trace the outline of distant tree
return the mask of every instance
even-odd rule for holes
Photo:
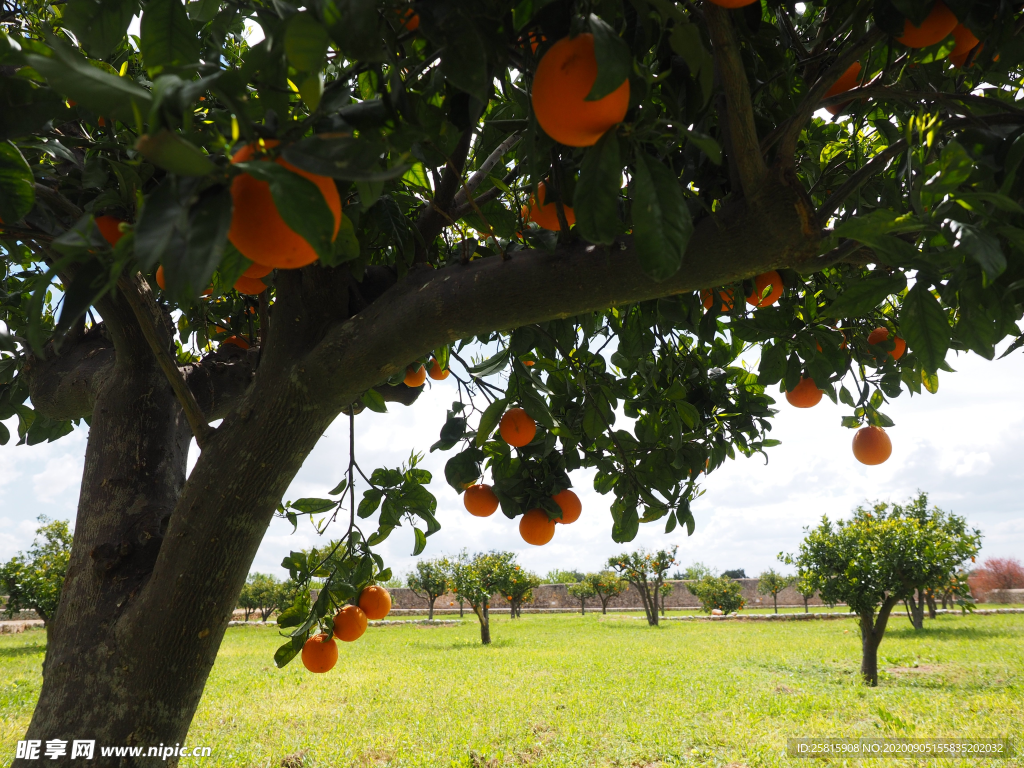
[[[51,521],[45,516],[39,516],[35,540],[27,552],[18,554],[0,567],[0,591],[7,594],[5,613],[9,618],[21,610],[30,609],[35,611],[48,629],[59,604],[62,587],[68,568],[73,537],[68,521]]]
[[[972,593],[979,602],[987,602],[991,590],[1018,589],[1024,588],[1024,566],[1017,558],[988,558],[982,566],[972,571],[968,578]],[[946,598],[943,594],[943,607],[946,607]]]
[[[934,517],[923,521],[912,515],[904,515],[899,507],[891,509],[885,504],[877,504],[870,510],[858,506],[851,519],[833,523],[825,516],[817,528],[808,531],[797,556],[784,556],[784,562],[797,565],[800,577],[807,574],[817,583],[822,601],[831,606],[844,602],[859,616],[862,640],[861,674],[867,684],[875,687],[878,683],[877,652],[893,607],[913,596],[916,590],[934,582],[936,573],[943,572],[949,581],[945,586],[962,597],[968,595],[966,572],[959,566],[977,552],[979,534],[964,532],[963,536],[951,536],[941,520]]]
[[[745,600],[742,596],[741,586],[734,580],[723,576],[719,577],[708,575],[698,581],[687,583],[687,589],[700,601],[703,612],[711,613],[715,608],[726,614],[738,611],[745,607]]]
[[[535,574],[522,568],[515,560],[515,554],[508,552],[498,553],[501,559],[496,563],[494,578],[496,590],[508,601],[510,609],[510,618],[516,618],[521,617],[521,608],[523,604],[533,602],[533,589],[540,585],[541,579]]]
[[[660,605],[662,618],[665,616],[665,599],[673,590],[673,585],[669,583],[664,583],[659,587]]]
[[[407,587],[407,580],[406,576],[397,575],[393,575],[385,581],[379,581],[378,584],[389,590],[393,590]]]
[[[794,581],[794,586],[797,591],[803,598],[805,609],[805,613],[809,613],[809,600],[818,592],[818,587],[815,579],[811,573],[804,573],[796,577]]]
[[[264,623],[274,611],[279,609],[284,605],[285,595],[281,589],[282,584],[275,576],[256,572],[249,575],[239,597],[239,606],[245,610],[245,620],[248,621],[250,613],[258,610]]]
[[[590,577],[597,574],[587,574],[584,579],[576,583],[567,585],[567,591],[569,595],[579,600],[581,607],[581,615],[585,615],[585,603],[586,599],[596,596],[597,594],[594,584]]]
[[[608,566],[630,582],[639,592],[649,625],[654,626],[658,625],[658,598],[660,588],[670,567],[676,564],[675,554],[678,547],[673,546],[670,550],[659,550],[655,552],[648,552],[642,549],[609,558]]]
[[[570,584],[582,581],[585,576],[583,572],[576,570],[572,570],[552,569],[542,578],[542,583],[549,584]]]
[[[696,562],[681,570],[677,570],[672,576],[672,580],[687,580],[698,581],[706,576],[715,575],[714,569],[700,562]]]
[[[793,578],[778,573],[771,568],[761,573],[758,580],[757,593],[763,595],[771,595],[773,599],[774,612],[778,614],[777,603],[777,597],[779,593],[793,582]]]
[[[740,579],[747,578],[745,573],[745,569],[734,569],[732,570],[727,570],[722,573],[722,577],[733,579]]]
[[[598,573],[588,574],[587,578],[593,586],[595,593],[602,603],[602,614],[606,614],[608,601],[628,590],[630,583],[611,570],[604,570]]]
[[[417,596],[428,601],[428,620],[433,620],[435,602],[438,597],[443,595],[448,591],[451,578],[451,561],[439,559],[417,561],[415,569],[406,576],[406,584]]]
[[[498,584],[501,579],[511,553],[490,552],[475,554],[471,559],[453,560],[446,561],[445,566],[450,578],[449,588],[468,603],[478,618],[480,624],[481,642],[486,645],[491,642],[489,619],[490,600],[492,595],[498,592]]]

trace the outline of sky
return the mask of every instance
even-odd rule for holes
[[[443,480],[443,465],[451,453],[428,454],[422,466],[435,474],[430,488],[437,498],[441,531],[430,538],[422,557],[495,549],[516,551],[523,566],[542,574],[554,569],[599,570],[609,556],[636,547],[678,545],[680,566],[699,561],[719,570],[743,568],[751,577],[770,567],[781,567],[776,555],[797,550],[805,526],[814,525],[822,516],[845,517],[857,504],[876,499],[902,501],[924,489],[939,507],[961,514],[984,533],[982,556],[1024,557],[1024,504],[1021,500],[1024,411],[1020,407],[1019,381],[1024,380],[1024,353],[1018,352],[1005,359],[990,362],[973,355],[948,358],[956,373],[942,373],[937,395],[901,396],[882,409],[897,423],[888,430],[894,444],[893,456],[883,465],[868,468],[853,459],[850,444],[854,432],[839,425],[848,410],[825,399],[813,409],[794,409],[780,396],[771,436],[783,441],[764,456],[728,461],[705,481],[705,494],[692,504],[697,526],[689,538],[681,528],[666,536],[662,524],[643,525],[634,543],[623,545],[611,541],[610,499],[593,491],[591,474],[582,470],[572,473],[573,484],[583,503],[583,515],[574,525],[559,526],[551,543],[541,548],[525,544],[518,535],[517,524],[498,513],[488,518],[474,518],[462,507],[462,500]],[[38,514],[74,521],[86,439],[85,426],[51,445],[0,447],[0,562],[31,545]],[[357,459],[366,472],[378,466],[398,467],[414,449],[425,453],[437,437],[456,392],[454,381],[436,382],[432,383],[412,408],[391,404],[389,414],[363,413],[356,417]],[[329,428],[290,486],[285,499],[325,495],[341,478],[348,459],[346,418],[342,418]],[[288,551],[316,545],[319,536],[303,521],[295,534],[287,521],[273,521],[251,569],[285,576],[279,564]],[[398,575],[414,567],[412,530],[400,527],[378,550]],[[16,419],[5,423],[16,435]],[[198,454],[193,443],[192,464]]]

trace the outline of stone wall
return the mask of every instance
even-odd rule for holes
[[[994,589],[987,592],[985,601],[991,603],[1014,604],[1024,603],[1024,589]]]
[[[568,595],[566,584],[544,584],[535,589],[533,602],[524,606],[523,612],[553,611],[558,612],[579,610],[581,601]],[[390,589],[393,602],[393,613],[416,613],[426,611],[429,603],[406,588]],[[687,590],[685,581],[668,581],[674,588],[665,599],[666,609],[700,608],[699,600]],[[757,607],[772,607],[772,597],[757,595],[757,579],[738,579],[748,608]],[[609,600],[608,610],[642,610],[642,601],[636,589],[631,585],[626,592]],[[778,595],[778,606],[804,606],[803,597],[792,587],[788,587]],[[459,608],[455,595],[448,594],[438,598],[435,604],[435,613],[445,613],[458,612]],[[497,595],[491,603],[493,611],[507,611],[504,599]],[[601,602],[597,597],[586,599],[587,610],[600,610]],[[812,606],[822,606],[822,601],[816,596],[807,603]]]

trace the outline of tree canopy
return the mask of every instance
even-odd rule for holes
[[[68,567],[73,538],[73,534],[67,521],[52,521],[44,516],[40,516],[35,540],[28,550],[17,555],[5,563],[0,564],[0,592],[6,597],[4,612],[9,619],[20,610],[34,610],[46,625],[51,620],[60,601],[61,589]]]

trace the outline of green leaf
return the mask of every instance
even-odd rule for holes
[[[71,0],[64,6],[61,20],[64,26],[71,30],[85,51],[94,59],[106,59],[119,45],[124,39],[129,25],[138,8],[137,0]]]
[[[617,501],[612,504],[613,523],[612,536],[613,540],[619,543],[623,543],[631,541],[636,537],[639,526],[639,517],[635,507],[626,507],[616,514],[616,508],[621,503]]]
[[[290,640],[278,648],[274,655],[274,659],[275,663],[278,668],[283,668],[298,655],[301,648],[296,648],[293,642]],[[278,625],[282,627],[279,616]]]
[[[586,101],[596,101],[615,91],[627,80],[632,66],[632,57],[627,43],[604,21],[595,14],[590,14],[588,21],[591,32],[594,38],[594,46],[598,69],[597,77],[589,93],[586,97]]]
[[[692,221],[679,184],[673,172],[656,159],[642,152],[636,157],[634,181],[632,215],[634,226],[634,238],[637,255],[643,272],[656,281],[662,281],[676,273],[680,268],[685,250],[693,231]]]
[[[506,399],[498,399],[489,405],[482,414],[475,439],[476,446],[481,446],[485,443],[495,429],[506,409],[507,403]]]
[[[288,20],[284,38],[285,54],[290,64],[299,72],[313,73],[318,72],[323,66],[329,42],[327,29],[308,10],[295,14]]]
[[[229,188],[225,186],[207,188],[189,210],[187,242],[183,261],[179,262],[184,268],[184,277],[196,294],[205,289],[222,258],[226,244],[232,216],[233,203]],[[172,290],[177,280],[171,269],[165,269],[168,290]]]
[[[906,288],[906,276],[901,273],[887,275],[880,271],[874,271],[869,276],[847,284],[842,294],[821,313],[822,317],[846,318],[859,316],[871,311],[888,296],[898,294]]]
[[[347,478],[346,478],[341,480],[341,481],[335,488],[328,492],[330,496],[331,495],[339,495],[344,493],[347,488],[348,482]]]
[[[185,176],[204,176],[214,171],[216,167],[209,158],[199,147],[165,128],[152,135],[144,134],[136,142],[135,149],[145,158],[159,167],[172,173]]]
[[[370,389],[361,396],[361,402],[372,411],[380,413],[387,413],[386,402],[381,394],[376,389]]]
[[[341,223],[333,245],[332,258],[323,262],[325,266],[335,266],[358,258],[360,254],[360,243],[355,233],[355,229],[351,219],[342,213]]]
[[[619,217],[619,204],[621,196],[622,168],[618,139],[614,131],[607,131],[596,144],[586,150],[581,166],[580,178],[575,188],[573,207],[576,219],[576,231],[585,239],[593,243],[611,244],[622,229]]]
[[[450,84],[475,97],[481,102],[486,102],[492,86],[487,69],[487,52],[484,46],[484,39],[465,15],[457,10],[452,10],[444,16],[442,30],[444,37],[444,47],[442,53],[441,71]]]
[[[147,0],[141,20],[140,46],[146,68],[152,74],[166,67],[194,67],[198,65],[200,57],[199,41],[183,3],[179,0]]]
[[[10,433],[7,427],[2,423],[0,423],[0,446],[7,444],[10,439]]]
[[[527,383],[523,383],[520,387],[519,391],[524,409],[534,420],[549,430],[554,429],[554,422],[547,403],[541,395],[531,386]]]
[[[958,247],[966,249],[969,254],[981,267],[985,274],[986,279],[990,283],[1000,276],[1007,268],[1007,260],[996,237],[975,226],[960,223],[960,235]]]
[[[323,16],[327,29],[338,48],[348,59],[362,61],[382,61],[386,56],[380,29],[380,19],[374,0],[328,0],[323,6]]]
[[[479,463],[484,459],[484,452],[474,447],[463,451],[449,459],[445,466],[445,477],[450,486],[458,493],[462,492],[464,483],[476,481],[480,475]]]
[[[306,240],[321,259],[331,260],[333,253],[334,217],[320,190],[313,182],[275,162],[263,161],[238,163],[234,167],[268,183],[276,208],[287,225]]]
[[[303,170],[328,177],[354,181],[385,181],[399,177],[408,170],[408,165],[400,165],[389,168],[381,168],[381,158],[385,152],[385,147],[377,141],[361,137],[318,137],[314,136],[288,146],[282,152],[283,159]]]
[[[34,177],[31,169],[19,150],[12,142],[0,142],[0,219],[9,224],[13,224],[21,219],[31,211],[35,202]]]
[[[337,506],[337,502],[331,499],[307,497],[299,499],[289,505],[292,509],[309,514],[320,514],[332,510]]]
[[[367,518],[377,510],[384,495],[384,491],[376,488],[372,488],[365,491],[357,509],[357,515],[361,518]]]
[[[65,331],[71,327],[101,295],[105,294],[109,286],[110,270],[97,259],[90,259],[86,263],[79,266],[70,282],[66,287],[60,318],[56,326],[56,331]]]
[[[921,362],[926,372],[935,373],[943,362],[951,339],[951,331],[946,313],[924,282],[918,282],[909,292],[904,299],[900,314],[900,329],[909,347]]]
[[[417,556],[422,553],[426,546],[427,541],[425,533],[418,528],[414,529],[415,542],[414,551],[412,552],[412,556]]]
[[[177,179],[170,175],[146,198],[135,229],[134,247],[136,258],[142,271],[147,272],[159,261],[172,242],[184,249],[184,241],[180,236],[179,230],[185,230],[185,210],[180,201]]]
[[[521,30],[543,8],[555,0],[520,0],[513,10],[513,25],[517,31]]]
[[[469,373],[475,376],[481,377],[491,375],[504,369],[508,363],[510,358],[510,350],[506,348],[484,361],[468,368]]]

